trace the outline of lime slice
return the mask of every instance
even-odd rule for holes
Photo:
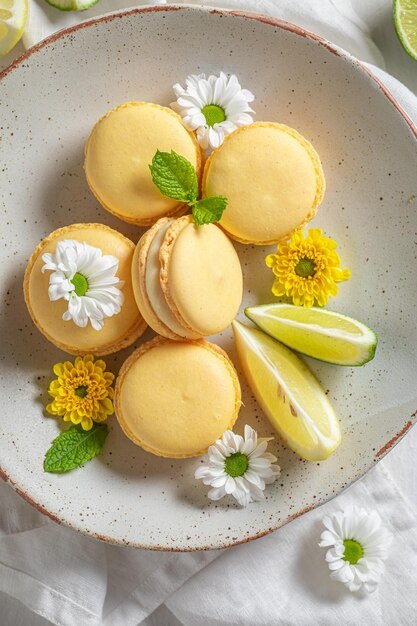
[[[27,18],[28,8],[28,0],[0,0],[0,56],[7,54],[17,43],[20,39],[23,33]]]
[[[399,38],[405,50],[413,59],[417,60],[417,0],[394,0],[394,4],[393,8],[394,12],[394,21],[396,30]]]
[[[341,434],[338,420],[328,399],[316,378],[302,361],[289,349],[262,332],[235,321],[233,327],[238,354],[247,380],[258,402],[274,428],[291,449],[306,460],[317,461],[326,459],[340,444]]]
[[[48,4],[60,10],[65,11],[83,11],[88,9],[93,6],[99,2],[99,0],[45,0]]]
[[[374,331],[359,321],[341,314],[325,309],[312,307],[308,308],[287,304],[275,304],[245,308],[245,313],[259,328],[288,346],[297,351],[320,360],[339,365],[357,366],[362,365],[374,358],[378,339]]]

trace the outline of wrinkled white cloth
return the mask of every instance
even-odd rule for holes
[[[329,503],[293,522],[277,532],[255,542],[220,552],[185,554],[163,554],[107,545],[54,524],[20,499],[8,485],[0,483],[0,626],[44,626],[51,623],[61,626],[200,626],[306,626],[318,623],[322,626],[355,626],[361,622],[370,626],[415,626],[417,610],[415,587],[417,564],[417,431],[416,427],[383,461],[360,481]],[[417,98],[402,84],[382,70],[388,70],[417,93],[417,63],[407,57],[396,38],[392,25],[390,0],[308,0],[214,0],[204,3],[212,6],[248,10],[278,17],[298,24],[327,38],[373,66],[374,70],[417,124]],[[318,547],[322,515],[354,504],[377,509],[394,535],[394,541],[384,577],[377,591],[369,598],[351,594],[341,585],[329,580],[323,550]],[[45,0],[30,0],[30,17],[23,41],[26,48],[54,31],[86,18],[112,10],[144,4],[122,0],[104,0],[84,14],[61,13],[46,5]]]

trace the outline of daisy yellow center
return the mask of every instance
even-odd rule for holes
[[[311,259],[307,257],[304,257],[300,259],[295,267],[295,272],[298,276],[302,277],[306,277],[313,276],[316,272],[316,263]]]
[[[356,541],[352,539],[347,539],[343,542],[345,550],[344,551],[343,560],[348,561],[351,565],[355,565],[363,556],[363,549],[361,545]]]
[[[71,280],[71,281],[74,286],[74,289],[77,296],[81,297],[85,295],[88,290],[88,282],[85,276],[78,272],[77,273],[76,272]]]
[[[206,120],[207,125],[211,127],[218,123],[220,123],[226,120],[226,115],[224,109],[218,105],[211,104],[206,106],[201,110]]]
[[[74,391],[75,395],[82,399],[86,397],[88,393],[88,386],[84,385],[81,385],[74,389]]]
[[[246,455],[239,452],[233,454],[225,459],[225,470],[228,475],[232,477],[237,477],[243,475],[247,471],[249,463],[248,458]]]

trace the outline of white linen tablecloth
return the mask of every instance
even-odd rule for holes
[[[414,626],[417,622],[417,455],[417,431],[415,427],[393,451],[359,482],[330,502],[298,519],[277,532],[255,542],[224,551],[187,554],[163,554],[107,545],[54,524],[20,499],[7,484],[0,483],[0,626],[44,626],[51,623],[61,626],[242,626],[309,626],[313,624],[355,626],[361,622],[369,626]],[[393,30],[391,0],[224,0],[204,3],[219,7],[244,9],[275,16],[296,23],[329,39],[369,64],[417,124],[417,99],[404,85],[417,92],[417,64],[404,53]],[[321,530],[320,521],[323,515],[353,504],[377,509],[395,538],[384,576],[377,591],[371,596],[351,595],[343,586],[329,580],[323,552],[317,545]],[[86,18],[112,10],[144,4],[122,0],[104,0],[83,14],[57,12],[42,0],[30,0],[30,16],[23,40],[0,64],[2,68],[23,50],[56,30]],[[397,76],[403,84],[382,70]]]

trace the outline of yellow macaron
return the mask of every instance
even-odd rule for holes
[[[203,196],[224,195],[228,200],[228,205],[219,224],[229,236],[239,242],[261,245],[271,244],[289,236],[296,230],[304,227],[314,216],[325,192],[325,179],[319,156],[309,141],[295,130],[282,124],[267,122],[256,122],[238,129],[224,139],[224,143],[211,154],[205,165],[202,187]]]
[[[157,150],[166,151],[173,150],[190,161],[200,178],[203,160],[202,153],[194,134],[185,128],[179,115],[170,109],[153,103],[143,102],[129,102],[119,106],[108,113],[96,123],[86,144],[84,170],[91,190],[103,207],[124,221],[144,226],[152,225],[158,218],[168,215],[180,215],[186,212],[187,207],[179,201],[164,196],[153,183],[149,167]]]
[[[170,339],[194,339],[215,334],[225,329],[235,317],[241,304],[243,288],[242,272],[238,256],[229,238],[214,224],[196,226],[191,215],[175,219],[165,218],[159,220],[139,241],[132,263],[132,280],[135,296],[140,310],[147,322],[156,332]]]
[[[120,233],[102,224],[75,224],[54,231],[39,244],[32,255],[27,266],[24,278],[24,296],[30,314],[35,324],[45,337],[58,347],[71,354],[86,354],[103,355],[113,353],[131,344],[142,335],[147,326],[137,307],[133,292],[131,280],[131,267],[135,244]],[[77,277],[73,277],[73,272],[58,271],[45,267],[47,258],[56,255],[63,242],[78,242],[86,248],[85,254],[94,256],[95,260],[90,262],[90,271],[86,264],[85,257],[77,273]],[[102,329],[93,328],[91,320],[81,315],[81,321],[85,326],[80,326],[71,319],[64,320],[63,316],[68,317],[69,301],[76,288],[77,279],[84,282],[86,297],[91,298],[87,304],[93,312],[93,317],[98,318],[97,309],[107,312],[102,321]],[[96,278],[102,272],[106,273],[111,262],[117,268],[113,272],[116,276],[109,280],[107,286],[102,279],[99,291],[91,292],[84,276],[92,272]],[[60,289],[67,290],[68,299],[61,297],[51,301],[50,290],[57,286],[57,281],[61,281]],[[74,256],[74,249],[63,253],[69,255],[68,262],[74,270],[77,261]],[[97,302],[104,302],[104,308],[96,307]],[[65,276],[72,277],[74,281],[65,282]],[[121,288],[115,291],[118,280]],[[113,303],[118,299],[119,305]]]
[[[147,451],[159,456],[173,458],[183,458],[197,456],[204,453],[226,430],[234,426],[241,404],[241,392],[238,378],[233,365],[226,353],[219,347],[204,340],[194,341],[175,341],[157,337],[138,348],[127,360],[122,367],[116,382],[114,404],[117,418],[125,434],[135,443]]]

